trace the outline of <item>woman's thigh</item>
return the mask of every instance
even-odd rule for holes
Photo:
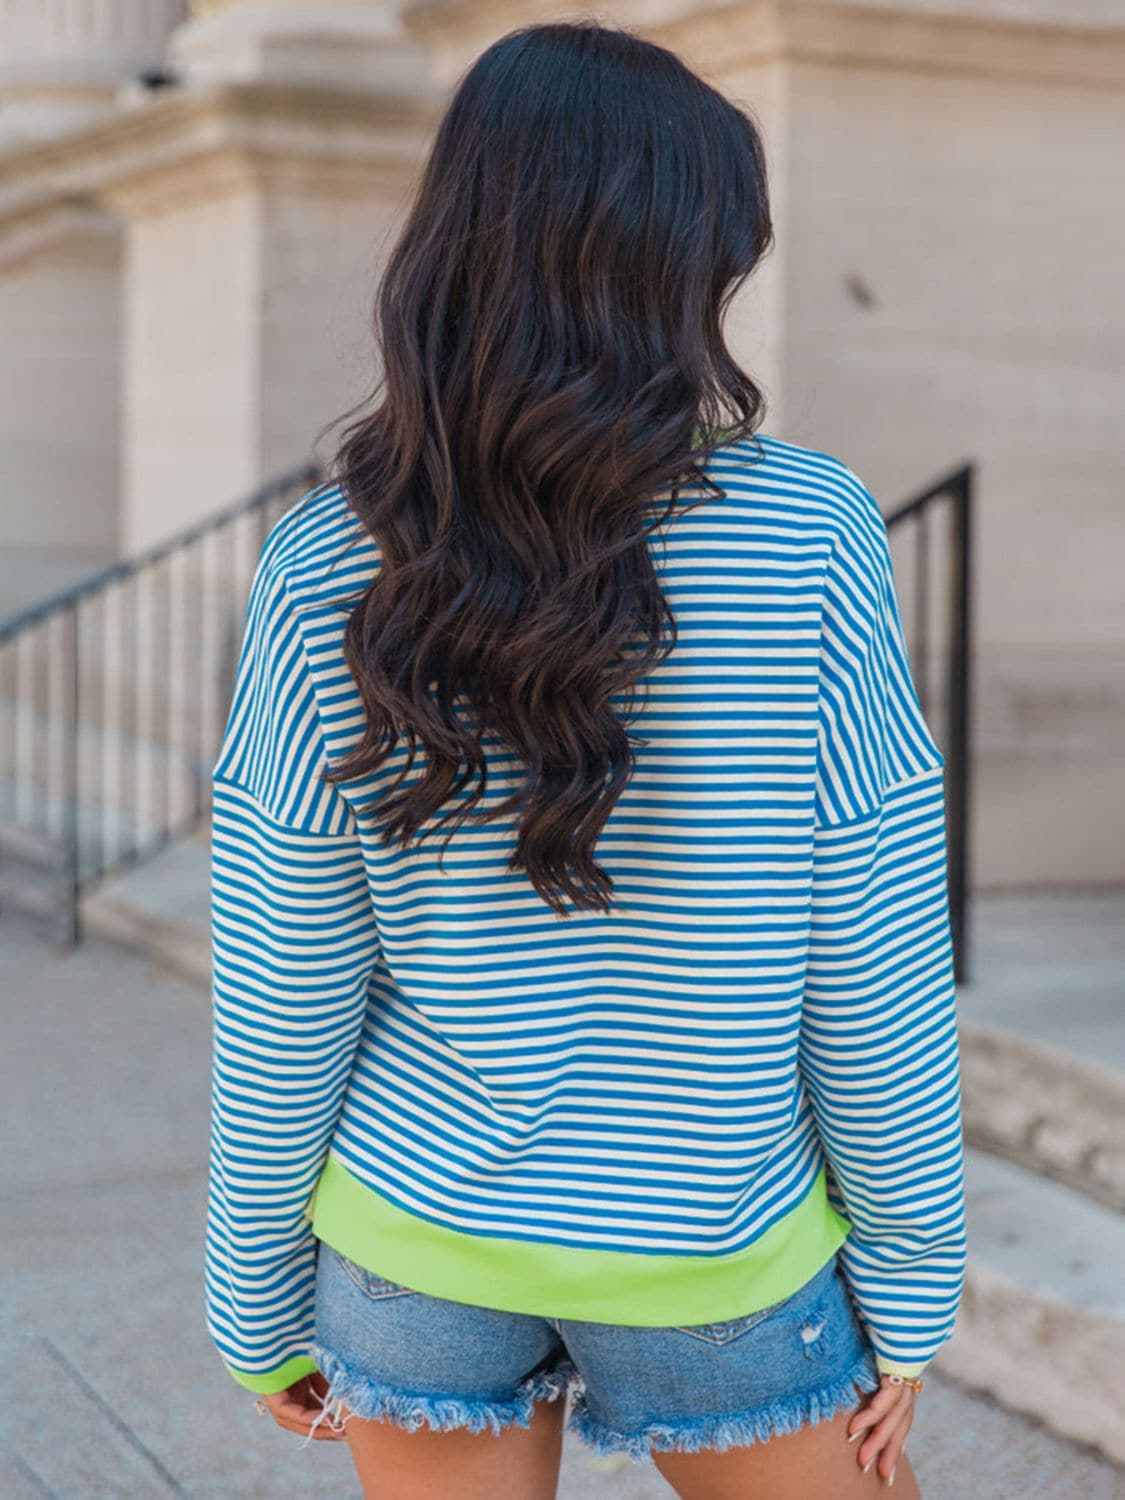
[[[347,1439],[365,1500],[491,1500],[556,1500],[564,1428],[565,1400],[540,1401],[535,1404],[528,1427],[510,1426],[499,1432],[407,1430],[389,1421],[348,1419]]]
[[[655,1452],[654,1462],[681,1500],[868,1500],[889,1490],[874,1464],[865,1475],[855,1458],[856,1444],[847,1445],[847,1423],[861,1404],[858,1397],[855,1404],[835,1417],[761,1442],[720,1452]],[[921,1500],[917,1481],[906,1451],[898,1457],[892,1491],[893,1500]]]

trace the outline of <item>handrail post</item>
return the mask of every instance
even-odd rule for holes
[[[925,713],[927,620],[925,523],[928,507],[939,500],[952,504],[951,548],[948,573],[950,636],[946,697],[947,707],[946,762],[947,881],[955,983],[965,983],[968,976],[969,851],[971,806],[971,732],[973,653],[972,579],[971,566],[975,465],[967,462],[893,509],[884,519],[889,530],[913,520],[918,526],[919,593],[916,602],[916,632],[918,639],[914,661],[920,696]]]
[[[79,610],[77,602],[72,602],[61,616],[64,631],[63,692],[62,861],[60,875],[63,885],[57,946],[65,950],[73,949],[81,940],[78,806],[79,798],[79,735],[80,649]]]
[[[975,466],[967,465],[959,476],[953,490],[953,530],[950,578],[952,619],[953,623],[948,678],[950,768],[949,785],[949,860],[950,916],[953,937],[955,983],[965,983],[968,973],[967,899],[969,878],[968,857],[970,814],[970,737],[972,702],[972,614],[971,539]]]

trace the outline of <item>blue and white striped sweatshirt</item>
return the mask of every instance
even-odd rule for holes
[[[687,511],[695,490],[652,532],[653,561],[679,624],[679,644],[638,686],[637,766],[595,850],[615,885],[613,912],[552,913],[524,875],[510,871],[515,823],[465,823],[440,857],[442,837],[386,848],[368,811],[406,763],[401,743],[377,773],[336,786],[319,777],[360,739],[364,709],[341,652],[346,607],[379,568],[378,552],[334,482],[313,490],[269,531],[254,573],[229,720],[212,774],[213,1073],[205,1264],[207,1327],[232,1378],[253,1391],[278,1391],[310,1371],[316,1250],[321,1239],[378,1273],[427,1293],[501,1309],[635,1325],[683,1325],[738,1316],[788,1297],[837,1251],[881,1370],[920,1373],[954,1330],[966,1263],[959,1059],[947,889],[943,759],[925,723],[906,657],[885,524],[869,489],[838,459],[763,434],[718,448],[706,466],[724,492]],[[487,805],[509,795],[522,767],[489,735]]]

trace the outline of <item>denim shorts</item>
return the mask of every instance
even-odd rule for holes
[[[313,1358],[329,1387],[313,1426],[327,1418],[340,1431],[350,1416],[386,1420],[406,1428],[499,1430],[512,1423],[528,1427],[534,1401],[573,1397],[565,1426],[597,1453],[625,1452],[638,1462],[651,1462],[651,1450],[697,1451],[749,1444],[833,1417],[859,1405],[859,1393],[879,1388],[875,1358],[835,1255],[801,1288],[778,1303],[731,1319],[699,1325],[644,1327],[513,1313],[433,1296],[385,1279],[319,1241],[316,1277]]]

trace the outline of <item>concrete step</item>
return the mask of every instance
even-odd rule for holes
[[[955,1332],[931,1366],[968,1388],[988,1395],[1012,1410],[1041,1420],[1053,1433],[1090,1446],[1115,1463],[1125,1466],[1125,1360],[1125,1216],[1070,1188],[971,1147],[966,1152],[966,1196],[970,1255],[963,1298]]]
[[[195,835],[170,843],[165,849],[123,874],[104,881],[82,899],[82,920],[85,931],[129,948],[208,989],[210,982],[210,905],[209,830],[206,826]]]
[[[57,842],[40,829],[10,821],[0,819],[0,860],[10,859],[39,868],[58,870],[64,862],[64,854]]]
[[[167,838],[181,836],[175,831],[193,824],[210,769],[201,761],[158,744],[134,739],[118,753],[97,749],[92,738],[79,743],[80,784],[72,807],[82,875],[99,873],[137,850],[144,859]],[[42,862],[63,861],[68,835],[66,820],[71,810],[60,779],[45,759],[36,771],[37,781],[24,776],[19,781],[0,770],[0,846]]]
[[[960,1021],[963,1109],[966,1139],[994,1154],[1070,1187],[1120,1213],[1125,1213],[1125,1071],[1002,1026],[987,1025],[966,1019],[962,1007]]]
[[[52,839],[35,829],[0,820],[0,909],[17,911],[36,919],[41,933],[49,940],[53,940],[66,897],[68,876],[65,854]]]
[[[958,987],[967,1139],[1125,1212],[1125,1024],[1125,888],[1067,889],[985,892],[974,899],[969,946],[970,981]]]
[[[0,865],[0,906],[16,908],[40,918],[49,919],[58,910],[60,899],[58,873],[29,862],[8,860]]]

